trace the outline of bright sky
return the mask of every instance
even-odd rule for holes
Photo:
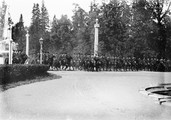
[[[95,0],[44,0],[46,8],[47,8],[49,15],[51,21],[54,15],[56,15],[58,19],[59,18],[60,18],[62,14],[67,15],[70,19],[73,14],[72,10],[74,9],[73,3],[78,3],[85,11],[89,11],[90,7],[90,2]],[[24,24],[25,26],[29,26],[30,24],[32,13],[31,14],[34,2],[35,3],[39,3],[41,6],[42,0],[5,0],[5,1],[9,6],[10,7],[9,9],[13,22],[16,23],[19,21],[20,15],[21,14],[23,14]],[[0,0],[0,5],[1,5],[3,0]],[[99,2],[102,0],[97,0],[95,1]]]

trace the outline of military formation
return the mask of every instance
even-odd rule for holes
[[[43,63],[46,64],[50,65],[50,70],[71,70],[78,71],[76,70],[83,71],[162,71],[171,71],[171,61],[168,59],[158,59],[154,57],[150,58],[145,58],[127,57],[117,57],[111,56],[113,57],[103,56],[84,55],[77,54],[79,55],[73,55],[73,56],[66,54],[59,54],[61,55],[53,54],[54,55],[45,54],[43,58],[44,58]]]

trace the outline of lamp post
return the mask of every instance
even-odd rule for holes
[[[95,36],[94,45],[94,56],[98,56],[98,27],[99,29],[98,19],[96,19],[96,22],[94,26],[95,30],[95,35],[94,38]]]
[[[39,39],[40,45],[40,64],[42,64],[42,56],[43,58],[42,53],[43,48],[42,47],[43,43],[43,39],[41,38]]]

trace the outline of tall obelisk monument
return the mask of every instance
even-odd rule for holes
[[[98,19],[96,19],[96,22],[94,26],[95,30],[94,43],[94,56],[98,56],[98,38],[99,40],[98,35],[99,34],[98,31],[99,28]]]

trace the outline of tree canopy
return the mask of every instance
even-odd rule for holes
[[[112,0],[106,4],[104,0],[101,4],[97,4],[95,1],[90,3],[90,10],[86,11],[77,4],[74,4],[73,15],[71,21],[67,15],[62,15],[61,18],[56,18],[55,14],[51,23],[49,19],[48,11],[43,0],[41,6],[38,4],[33,4],[31,23],[29,27],[30,40],[30,44],[31,54],[35,54],[39,53],[40,46],[39,39],[42,37],[44,41],[43,48],[44,52],[57,53],[65,53],[76,54],[80,53],[85,54],[93,54],[94,40],[94,28],[95,20],[99,18],[99,55],[115,56],[119,56],[128,57],[126,56],[146,57],[171,58],[170,51],[171,53],[171,24],[170,9],[171,3],[167,0],[135,0],[131,3],[124,0],[120,1],[116,0]],[[22,14],[18,23],[14,27],[16,31],[15,39],[19,42],[20,48],[24,48],[25,33],[23,18]],[[5,9],[5,5],[1,8],[0,19],[0,25],[3,26],[3,10]]]

